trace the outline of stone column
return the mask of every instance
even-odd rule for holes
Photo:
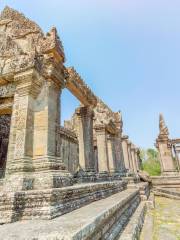
[[[50,78],[46,78],[44,82],[40,92],[35,102],[34,106],[35,110],[34,117],[34,134],[33,157],[33,164],[36,172],[37,172],[35,181],[34,182],[34,188],[56,188],[71,185],[71,174],[67,171],[59,150],[57,153],[57,144],[59,144],[58,136],[58,132],[60,120],[60,114],[59,114],[61,90],[62,86],[60,80],[58,84]]]
[[[136,166],[138,172],[140,169],[140,164],[141,166],[140,159],[139,153],[140,154],[139,148],[135,148],[135,152]]]
[[[122,142],[122,137],[123,125],[122,114],[121,112],[117,112],[116,114],[115,123],[117,134],[116,132],[115,141],[115,146],[116,160],[116,164],[117,172],[120,174],[118,175],[124,176],[126,172],[125,164],[124,159],[123,149]]]
[[[71,184],[70,174],[65,169],[65,167],[60,158],[60,156],[56,156],[56,149],[57,125],[59,124],[57,107],[59,106],[59,96],[60,88],[54,85],[53,81],[42,78],[36,70],[32,69],[26,72],[23,72],[15,76],[15,81],[17,84],[13,107],[11,125],[9,141],[6,176],[8,185],[6,188],[10,187],[15,190],[41,189],[66,186]]]
[[[116,162],[116,169],[119,174],[120,175],[124,176],[126,172],[124,160],[123,151],[122,146],[121,133],[117,133],[117,135],[115,137],[115,146]]]
[[[178,171],[180,172],[180,145],[179,144],[174,146],[175,153],[177,164]]]
[[[78,129],[79,149],[79,161],[80,169],[84,171],[85,172],[95,172],[95,161],[94,157],[93,140],[93,115],[94,117],[93,110],[89,107],[81,107],[76,110],[76,114],[78,118]]]
[[[111,135],[108,135],[107,140],[108,156],[109,171],[110,173],[114,173],[117,172],[116,154],[115,149],[115,136]]]
[[[135,154],[135,147],[132,143],[131,145],[131,155],[132,161],[133,171],[136,175],[137,171],[136,161]]]
[[[11,122],[9,141],[7,160],[6,173],[6,180],[8,187],[12,187],[14,189],[20,190],[28,188],[32,189],[32,179],[27,179],[25,175],[27,172],[31,172],[34,170],[32,161],[33,153],[33,135],[34,113],[34,98],[36,95],[38,87],[38,82],[33,79],[37,77],[37,73],[33,69],[26,72],[21,73],[15,76],[14,80],[17,86],[16,88],[16,92],[14,96],[14,101],[12,113]]]
[[[132,143],[128,140],[128,157],[130,169],[129,172],[132,173],[133,173],[133,165],[132,161],[131,148]]]
[[[168,129],[166,125],[162,114],[160,114],[159,121],[159,135],[156,141],[156,146],[159,152],[160,161],[161,165],[161,171],[163,175],[175,174],[177,171],[173,160],[172,149],[172,145],[170,140],[169,139],[169,133]]]
[[[130,165],[129,157],[128,146],[128,136],[123,136],[122,139],[122,146],[124,159],[125,167],[128,172],[129,172],[130,168],[131,168]]]
[[[97,140],[98,156],[98,165],[99,173],[103,175],[104,173],[106,176],[109,171],[108,159],[107,142],[107,135],[106,128],[104,124],[100,125],[96,125],[95,128]]]
[[[163,175],[165,175],[174,174],[176,171],[175,165],[173,161],[172,150],[170,141],[167,139],[158,139],[156,143],[157,148],[159,152],[160,161],[161,165],[161,171]]]

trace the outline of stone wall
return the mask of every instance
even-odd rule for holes
[[[59,137],[58,148],[60,147],[60,154],[69,172],[74,173],[77,171],[79,162],[79,156],[78,141],[75,133],[63,127],[59,127],[58,132]]]

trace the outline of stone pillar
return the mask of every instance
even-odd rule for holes
[[[128,172],[129,172],[130,168],[131,168],[130,165],[129,157],[128,146],[128,136],[123,136],[122,139],[122,146],[124,159],[125,167]]]
[[[132,143],[131,146],[131,155],[132,161],[133,171],[136,175],[137,171],[136,159],[135,154],[136,154],[135,151],[136,150],[134,145]]]
[[[116,162],[116,169],[119,174],[120,175],[124,176],[126,172],[124,160],[122,145],[121,133],[119,131],[115,137],[115,146]]]
[[[108,156],[109,171],[110,173],[114,173],[117,172],[116,154],[115,149],[115,136],[111,135],[108,135],[107,140]]]
[[[135,148],[135,153],[136,165],[137,171],[139,171],[141,166],[140,159],[139,153],[140,154],[139,148]]]
[[[123,126],[122,113],[117,111],[115,119],[115,124],[117,132],[115,138],[115,146],[116,162],[116,168],[119,175],[124,176],[126,172],[125,164],[124,159],[123,149],[122,144],[122,136]]]
[[[169,139],[169,132],[167,127],[165,124],[165,122],[162,114],[160,114],[159,121],[159,130],[160,132],[158,137],[156,141],[156,146],[159,152],[160,161],[161,165],[161,173],[164,175],[175,174],[177,170],[176,169],[173,159],[172,150],[172,145],[170,140]]]
[[[164,175],[174,174],[176,172],[175,165],[173,161],[172,150],[170,141],[167,139],[157,139],[156,145],[159,152],[160,161],[161,165],[161,173]]]
[[[6,176],[8,185],[9,180],[10,182],[9,186],[14,190],[42,189],[49,188],[66,186],[71,184],[70,174],[65,169],[65,167],[60,157],[56,155],[56,148],[57,126],[59,123],[59,117],[58,112],[60,87],[55,85],[51,79],[44,79],[33,69],[26,72],[23,72],[15,76],[15,81],[17,85],[14,100],[9,141]]]
[[[96,125],[95,128],[97,140],[98,158],[98,165],[99,173],[107,175],[107,174],[109,171],[108,159],[107,142],[107,136],[106,127],[103,123],[102,125]]]
[[[46,79],[36,100],[34,106],[35,111],[34,116],[34,134],[33,157],[33,163],[35,170],[38,174],[34,182],[34,188],[56,188],[71,185],[71,175],[66,169],[64,162],[60,155],[60,151],[57,152],[58,136],[58,132],[60,120],[60,114],[59,114],[61,90],[62,86],[61,84],[57,84],[50,78]]]
[[[174,148],[176,159],[178,171],[180,172],[180,145],[178,144],[179,145],[175,145]]]
[[[16,91],[14,98],[14,102],[12,111],[11,124],[10,130],[8,151],[7,160],[6,173],[5,173],[7,181],[10,187],[21,190],[27,187],[25,186],[32,188],[32,181],[28,181],[25,177],[25,172],[33,172],[32,156],[33,158],[33,132],[34,114],[33,110],[34,104],[34,98],[36,95],[37,86],[37,82],[34,81],[34,76],[37,74],[32,70],[27,71],[29,72],[24,72],[19,74],[15,76],[14,80],[17,84]],[[10,177],[10,185],[8,181]]]
[[[133,173],[134,169],[133,171],[133,165],[131,151],[131,146],[132,144],[129,140],[128,143],[128,157],[130,169],[130,171],[128,172]]]
[[[81,169],[85,172],[95,172],[95,161],[94,157],[93,138],[93,115],[94,117],[93,110],[89,107],[81,107],[77,109],[76,112],[78,119],[78,129],[79,149],[79,161],[80,169]]]

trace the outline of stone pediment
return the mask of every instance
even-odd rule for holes
[[[24,15],[13,9],[8,7],[5,7],[0,16],[0,25],[5,24],[7,28],[7,32],[8,30],[10,31],[11,29],[12,33],[11,31],[12,36],[18,37],[31,33],[38,33],[43,34],[41,28],[34,22],[25,17]]]
[[[57,64],[64,62],[64,54],[62,45],[58,36],[55,27],[46,35],[44,35],[40,27],[34,22],[25,17],[24,15],[8,7],[5,7],[0,16],[0,85],[4,84],[8,81],[12,81],[13,75],[21,71],[24,71],[30,68],[34,67],[39,70],[43,69],[45,67],[50,64]]]
[[[102,100],[98,98],[97,105],[94,110],[95,115],[94,120],[95,120],[95,124],[104,124],[108,125],[108,124],[112,125],[113,124],[117,126],[118,128],[122,127],[122,117],[120,112],[113,112]]]

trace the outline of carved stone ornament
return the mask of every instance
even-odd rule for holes
[[[165,123],[164,118],[162,114],[160,114],[159,121],[159,129],[160,133],[159,136],[163,135],[161,136],[167,136],[168,138],[169,133],[168,129]]]
[[[66,68],[66,86],[80,101],[84,106],[90,106],[95,107],[97,103],[97,98],[92,91],[83,80],[73,67],[69,68]]]
[[[34,67],[38,70],[44,72],[49,72],[49,66],[53,64],[56,65],[60,64],[61,66],[64,61],[64,54],[62,44],[58,36],[55,27],[45,36],[43,32],[39,26],[34,22],[25,17],[24,15],[8,7],[5,7],[0,16],[0,84],[3,84],[10,80],[12,81],[14,75],[20,72],[25,71],[30,68]],[[43,70],[48,67],[47,71]]]

